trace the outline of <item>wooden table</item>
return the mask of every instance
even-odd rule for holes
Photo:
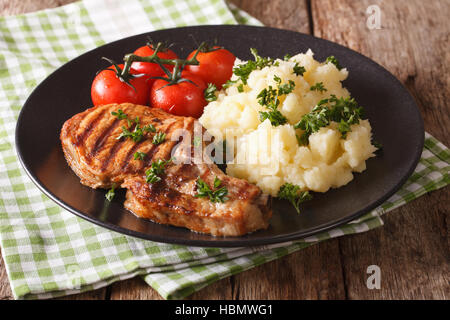
[[[385,226],[363,234],[347,236],[327,241],[240,274],[221,280],[193,295],[191,299],[444,299],[450,299],[449,201],[450,189],[446,188],[430,193],[384,216]],[[360,52],[384,66],[400,79],[416,99],[425,122],[425,129],[449,147],[450,141],[448,129],[450,122],[449,101],[450,83],[450,34],[448,18],[450,14],[450,0],[421,1],[369,0],[231,0],[238,6],[262,21],[265,25],[298,31],[334,41]],[[91,292],[65,297],[69,299],[161,299],[157,292],[138,278],[112,284],[108,287]],[[68,3],[74,0],[0,0],[0,14],[5,15],[27,12],[53,7]],[[378,265],[381,269],[381,289],[369,290],[366,285],[367,274],[366,270],[369,265]],[[373,4],[378,5],[381,13],[381,29],[368,29],[366,9]],[[0,300],[12,298],[2,259],[0,265]]]

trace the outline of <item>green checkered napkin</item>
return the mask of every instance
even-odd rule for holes
[[[59,207],[40,192],[25,174],[17,159],[14,143],[14,132],[17,116],[25,100],[35,86],[60,65],[88,50],[116,39],[157,29],[186,25],[213,24],[259,23],[258,21],[221,0],[133,0],[123,1],[89,0],[31,14],[0,18],[0,238],[3,257],[14,297],[18,299],[50,298],[96,289],[118,281],[139,275],[166,299],[177,299],[185,297],[217,280],[240,272],[327,239],[353,233],[364,232],[382,225],[380,215],[428,192],[449,185],[449,150],[428,134],[420,163],[411,177],[402,189],[381,206],[357,220],[334,230],[294,242],[259,247],[226,249],[189,247],[151,242],[125,236],[102,228],[78,218]]]

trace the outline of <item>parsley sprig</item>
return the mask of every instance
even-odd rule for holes
[[[293,127],[296,129],[301,129],[305,131],[298,139],[299,145],[308,145],[309,141],[309,137],[311,134],[320,130],[320,128],[328,126],[331,121],[338,123],[338,129],[341,133],[341,137],[345,139],[347,135],[351,130],[350,126],[354,124],[358,124],[363,114],[363,108],[358,105],[354,98],[338,98],[332,94],[330,98],[321,100],[313,109],[310,113],[304,115],[300,121]]]
[[[120,120],[127,120],[128,128],[122,125],[122,132],[116,139],[118,140],[124,138],[129,138],[136,142],[141,141],[143,137],[145,132],[149,132],[156,133],[153,137],[152,143],[156,145],[160,144],[165,141],[166,134],[162,132],[158,132],[153,124],[148,124],[141,127],[140,124],[140,120],[138,116],[133,120],[130,119],[127,114],[124,113],[120,108],[117,112],[111,112],[111,114],[115,116]],[[130,131],[129,126],[130,128],[133,122],[137,124],[136,125],[133,131]],[[143,156],[138,154],[137,156],[135,152],[134,157],[135,161],[136,160]]]
[[[297,212],[298,213],[300,213],[300,207],[299,209],[300,204],[304,202],[312,199],[312,195],[308,192],[310,191],[305,191],[301,192],[299,187],[298,185],[294,185],[290,183],[286,183],[280,187],[279,191],[277,196],[281,199],[283,199],[287,200],[293,205]]]
[[[269,119],[269,120],[273,126],[278,126],[287,123],[287,118],[278,110],[273,110],[269,111],[260,111],[259,114],[259,118],[261,122],[263,122],[267,119]]]
[[[210,102],[218,100],[217,99],[217,95],[216,97],[215,93],[217,89],[217,88],[214,84],[210,83],[208,83],[208,87],[204,90],[204,97],[206,101]]]
[[[198,177],[196,182],[197,190],[197,194],[194,196],[200,198],[202,197],[209,198],[210,201],[216,203],[222,203],[228,200],[227,195],[229,190],[224,186],[220,188],[222,181],[217,178],[217,175],[214,180],[213,187],[217,190],[212,190],[205,181]]]
[[[166,134],[162,132],[157,132],[153,137],[152,143],[155,145],[158,145],[164,142],[166,137]]]
[[[147,124],[149,125],[145,125],[142,129],[147,132],[151,132],[155,133],[156,131],[156,129],[153,124]]]
[[[325,63],[329,63],[330,62],[334,64],[338,70],[341,70],[342,68],[339,63],[337,59],[333,56],[328,56],[325,62]]]
[[[306,71],[305,67],[301,66],[300,65],[298,62],[295,62],[295,64],[293,68],[293,73],[298,76],[303,76],[303,75]],[[283,61],[289,61],[289,60],[292,56],[290,54],[286,54],[283,59],[285,60]]]
[[[120,120],[127,120],[128,127],[129,126],[131,126],[134,121],[137,124],[139,124],[139,117],[136,117],[134,120],[129,118],[127,114],[124,113],[122,109],[118,109],[117,112],[111,112],[112,115],[115,116]]]
[[[165,160],[159,159],[156,161],[152,162],[151,166],[150,168],[146,170],[145,175],[146,173],[146,182],[152,184],[161,181],[161,176],[165,174],[165,166],[173,159]]]
[[[134,158],[134,160],[144,160],[146,156],[146,153],[137,151],[138,152],[135,152],[133,156]]]
[[[117,117],[119,120],[126,119],[128,118],[127,114],[124,113],[122,109],[118,109],[117,112],[111,112],[112,115]]]
[[[257,98],[259,104],[266,107],[270,111],[260,111],[259,113],[260,121],[262,122],[268,119],[273,126],[277,126],[282,125],[288,122],[287,118],[277,109],[280,104],[279,96],[286,95],[290,93],[294,90],[295,86],[294,81],[290,80],[286,83],[282,84],[282,79],[275,75],[273,80],[277,83],[278,87],[274,88],[271,86],[265,88],[258,94]]]
[[[122,138],[129,138],[133,140],[134,142],[138,142],[142,139],[143,135],[143,131],[139,124],[137,124],[132,132],[129,129],[124,126],[122,126],[122,132],[116,139],[118,140]]]
[[[105,196],[105,197],[108,201],[112,201],[112,199],[113,199],[115,195],[115,190],[116,186],[117,185],[113,184],[110,190],[109,189]]]
[[[303,76],[303,75],[306,71],[305,67],[301,66],[300,66],[298,62],[296,62],[293,68],[293,73],[298,76]]]
[[[238,82],[238,80],[227,80],[222,86],[223,89],[227,89],[228,88],[234,84]]]
[[[263,57],[259,56],[257,51],[254,47],[249,50],[254,57],[254,60],[250,60],[245,63],[237,65],[233,68],[233,72],[242,82],[242,84],[246,85],[249,76],[251,72],[258,69],[260,70],[267,66],[277,65],[277,62],[271,58],[267,57]]]
[[[327,91],[328,90],[324,87],[323,82],[319,82],[309,88],[311,89],[309,90],[314,91],[318,91],[322,93],[323,92]]]

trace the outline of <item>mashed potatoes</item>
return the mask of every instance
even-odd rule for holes
[[[264,192],[276,196],[281,186],[286,183],[297,185],[303,190],[322,192],[345,185],[353,179],[353,172],[360,172],[366,169],[365,161],[374,155],[375,148],[371,143],[371,127],[368,120],[362,120],[350,126],[350,130],[344,139],[335,121],[308,136],[309,144],[301,145],[296,138],[304,132],[300,129],[295,129],[294,125],[313,109],[321,100],[333,96],[347,98],[350,94],[340,83],[348,77],[347,69],[339,70],[332,62],[320,63],[313,58],[313,54],[310,50],[305,54],[299,54],[286,61],[276,60],[275,64],[250,72],[246,86],[238,82],[219,92],[217,100],[209,103],[200,119],[201,124],[218,140],[226,140],[228,145],[235,153],[227,167],[227,174],[248,180],[261,188]],[[278,96],[279,104],[277,109],[287,120],[285,124],[274,126],[268,118],[261,123],[260,112],[268,111],[267,107],[260,104],[258,95],[266,88],[276,88],[281,80],[282,85],[290,82],[295,85],[290,93]],[[293,73],[294,66],[303,66],[306,70],[302,75]],[[319,83],[327,90],[311,90],[311,87]],[[237,59],[235,66],[243,63]],[[238,80],[234,74],[232,80]]]

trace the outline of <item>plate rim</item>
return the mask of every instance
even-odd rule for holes
[[[417,103],[409,91],[398,78],[381,65],[370,58],[354,50],[329,40],[300,32],[278,28],[261,26],[208,24],[206,25],[186,26],[155,30],[122,38],[89,50],[66,62],[48,75],[33,89],[20,110],[15,127],[15,141],[16,153],[20,163],[28,176],[38,188],[43,193],[58,205],[73,214],[94,224],[125,235],[156,242],[201,247],[231,248],[236,247],[247,247],[295,241],[304,238],[333,229],[354,220],[377,207],[399,190],[412,174],[420,159],[424,145],[425,135],[423,118]],[[417,144],[413,160],[405,175],[382,197],[365,207],[344,218],[331,221],[302,232],[293,232],[286,234],[271,236],[267,238],[246,239],[245,235],[240,237],[233,237],[233,240],[229,240],[225,237],[210,235],[212,240],[169,238],[140,232],[121,227],[112,223],[101,221],[81,212],[64,202],[44,186],[33,172],[27,167],[22,156],[22,148],[19,140],[19,129],[26,107],[32,99],[34,95],[45,82],[52,77],[68,64],[98,49],[130,38],[139,37],[160,31],[173,31],[183,29],[212,28],[259,29],[269,29],[283,32],[287,32],[313,39],[315,41],[324,42],[329,46],[342,48],[360,56],[368,63],[372,64],[390,77],[401,86],[414,106],[414,110],[419,121],[419,129],[423,132]],[[174,226],[168,225],[168,227],[174,228]]]

